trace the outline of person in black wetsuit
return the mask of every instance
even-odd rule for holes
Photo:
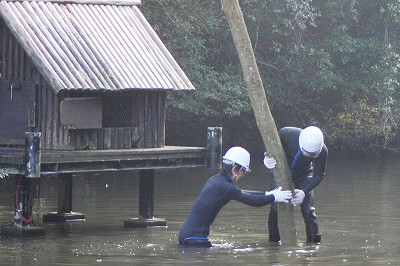
[[[307,242],[316,243],[321,242],[321,236],[318,230],[317,218],[315,214],[314,201],[314,194],[313,189],[319,185],[325,175],[325,170],[327,162],[328,150],[324,143],[323,134],[319,128],[311,125],[303,130],[295,127],[285,127],[279,130],[279,134],[286,157],[292,173],[291,177],[295,187],[295,193],[291,201],[294,206],[300,205],[306,228]],[[270,242],[276,242],[280,241],[277,217],[277,205],[272,203],[268,220],[269,236]],[[264,165],[271,170],[276,166],[276,160],[272,157],[266,155],[264,159]],[[271,189],[276,187],[274,178],[272,178]]]
[[[190,246],[211,247],[212,245],[208,237],[210,232],[210,227],[222,207],[231,200],[236,200],[251,206],[258,207],[263,206],[275,202],[283,202],[288,203],[292,197],[291,190],[283,191],[281,187],[269,192],[251,191],[241,190],[236,184],[245,174],[246,172],[250,172],[249,163],[250,165],[250,155],[245,149],[236,146],[229,149],[223,157],[222,170],[217,174],[208,179],[196,200],[191,210],[183,224],[180,230],[178,238],[180,244],[186,246]]]

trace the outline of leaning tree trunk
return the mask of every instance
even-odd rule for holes
[[[270,111],[262,81],[258,69],[251,43],[240,7],[238,0],[221,0],[222,7],[227,18],[235,45],[238,53],[252,106],[258,127],[268,154],[276,158],[278,163],[276,168],[273,170],[277,185],[281,186],[285,189],[289,189],[293,190],[293,185],[291,181],[291,174],[281,142],[278,133],[274,120]],[[291,204],[278,203],[278,221],[282,242],[291,243],[295,243],[296,237],[293,208]]]

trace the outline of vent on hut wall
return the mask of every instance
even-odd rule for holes
[[[129,100],[130,98],[118,96],[108,96],[107,98],[95,97],[65,98],[60,105],[60,118],[63,125],[70,129],[89,129],[108,128],[129,127],[133,127],[137,126],[137,119],[135,119],[134,114],[138,114],[137,105],[133,105]]]
[[[66,98],[61,102],[60,107],[60,115],[61,123],[71,129],[81,129],[102,128],[102,101],[100,97],[94,97],[92,98],[86,97],[84,98]]]

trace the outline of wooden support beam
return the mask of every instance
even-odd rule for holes
[[[72,212],[72,190],[73,186],[72,179],[72,174],[59,174],[58,177],[57,207],[57,212],[50,212],[43,215],[43,222],[60,222],[81,220],[85,220],[85,214],[78,212]]]
[[[269,154],[277,159],[278,163],[274,171],[275,180],[278,186],[282,186],[285,189],[294,189],[291,179],[291,174],[275,123],[271,113],[269,107],[262,81],[247,29],[238,0],[221,0],[222,6],[230,27],[233,39],[242,67],[244,77],[255,116],[258,128],[263,139],[265,147]],[[278,220],[281,233],[282,242],[290,243],[292,244],[296,243],[296,231],[295,227],[293,206],[289,204],[278,203]]]
[[[161,226],[167,226],[167,221],[163,218],[155,218],[154,215],[154,169],[148,169],[144,170],[140,170],[139,173],[139,218],[131,218],[124,221],[124,227],[138,227]]]

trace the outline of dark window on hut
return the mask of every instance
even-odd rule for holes
[[[103,97],[102,102],[103,100],[103,118],[102,123],[104,128],[111,127],[133,127],[137,126],[137,117],[134,116],[138,114],[136,111],[137,107],[132,100],[132,97],[127,95],[118,95],[114,96],[108,95],[107,97]]]

